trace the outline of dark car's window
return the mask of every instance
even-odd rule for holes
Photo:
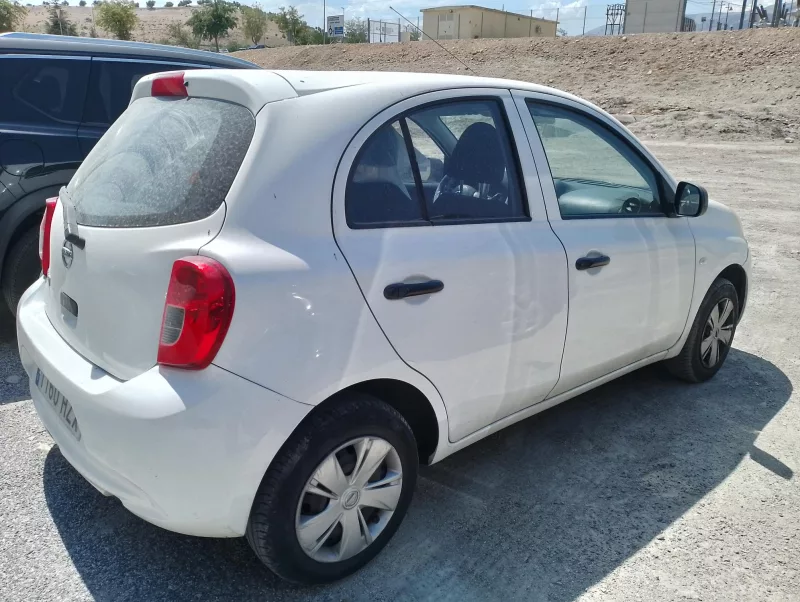
[[[519,185],[518,170],[505,120],[498,102],[494,100],[477,99],[434,104],[407,112],[403,117],[383,126],[370,137],[362,148],[351,172],[345,195],[345,207],[348,224],[357,228],[464,222],[497,221],[527,219],[522,192]],[[445,151],[433,139],[447,135],[452,141],[450,151]]]
[[[72,125],[80,122],[89,70],[90,61],[76,58],[34,57],[5,56],[0,55],[0,121],[34,124],[57,124]]]
[[[211,215],[223,202],[248,150],[255,128],[255,119],[248,109],[240,105],[215,100],[198,98],[171,99],[148,97],[136,101],[114,123],[90,153],[68,185],[67,190],[75,206],[78,224],[106,227],[135,227],[160,226],[195,221]]]
[[[187,67],[168,63],[148,62],[138,62],[100,59],[94,58],[92,62],[83,120],[86,125],[107,126],[114,122],[128,106],[135,84],[144,76],[153,73],[186,69]]]

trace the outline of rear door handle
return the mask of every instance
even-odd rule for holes
[[[610,257],[603,255],[592,257],[582,257],[577,260],[575,266],[577,270],[585,270],[597,267],[607,266],[610,262]]]
[[[397,300],[409,297],[424,295],[440,292],[444,287],[443,282],[439,280],[428,280],[430,281],[419,283],[394,283],[386,286],[384,290],[384,297],[389,300]]]

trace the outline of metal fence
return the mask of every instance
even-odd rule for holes
[[[399,20],[398,21],[376,20],[367,18],[368,43],[395,43],[400,41],[401,24]]]

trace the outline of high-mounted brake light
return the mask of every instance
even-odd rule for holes
[[[233,315],[235,296],[234,282],[228,272],[218,261],[200,256],[181,258],[173,264],[164,311],[157,360],[159,364],[195,370],[203,369],[212,362],[224,340]]]
[[[46,199],[45,211],[40,225],[39,240],[39,254],[43,276],[48,276],[50,261],[50,238],[52,221],[56,206],[58,201],[58,197]]]
[[[184,80],[184,71],[178,72],[171,72],[155,78],[152,82],[151,87],[151,96],[156,97],[188,97],[188,92]]]

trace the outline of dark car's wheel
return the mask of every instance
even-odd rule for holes
[[[714,281],[698,311],[690,333],[679,355],[667,361],[666,366],[672,374],[686,381],[697,383],[705,381],[713,377],[725,361],[733,341],[739,314],[739,302],[736,289],[731,282],[723,278],[719,278]]]
[[[416,442],[409,426],[403,417],[389,405],[369,395],[352,394],[347,399],[316,411],[303,423],[282,448],[264,478],[256,496],[247,528],[247,539],[259,558],[280,577],[299,583],[323,583],[339,579],[358,570],[378,554],[395,532],[408,509],[417,477],[418,461]]]
[[[12,314],[16,315],[17,306],[21,297],[25,291],[41,274],[41,264],[38,252],[38,243],[39,233],[38,228],[32,228],[24,233],[12,246],[6,258],[2,274],[2,292],[7,305]]]

